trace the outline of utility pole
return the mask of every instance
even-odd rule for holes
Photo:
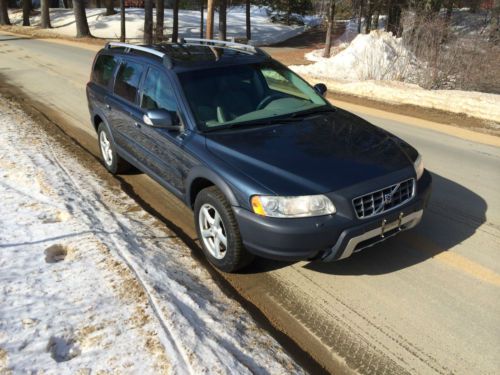
[[[206,38],[209,39],[213,39],[213,33],[214,13],[214,0],[208,0],[207,7],[207,17],[206,34]]]

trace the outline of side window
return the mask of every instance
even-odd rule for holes
[[[172,112],[177,112],[177,106],[172,87],[165,74],[155,69],[149,69],[143,87],[141,101],[141,107],[145,109],[165,109]]]
[[[136,96],[140,82],[141,77],[144,69],[142,65],[136,63],[130,62],[124,62],[120,66],[116,80],[114,89],[114,93],[129,101],[133,103],[135,102]]]
[[[103,86],[107,86],[109,82],[112,78],[114,69],[116,65],[116,61],[113,56],[105,55],[100,55],[97,59],[94,66],[93,77],[93,81]]]

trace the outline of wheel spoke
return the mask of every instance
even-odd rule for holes
[[[213,225],[216,229],[219,229],[220,227],[221,222],[221,218],[218,212],[216,210],[215,213]]]
[[[213,236],[211,231],[208,229],[203,229],[202,228],[201,233],[204,238],[208,238]]]
[[[215,236],[214,239],[214,249],[217,255],[220,256],[220,240],[218,236]]]
[[[223,233],[219,231],[216,236],[219,241],[223,244],[226,249],[227,249],[227,239],[223,234]]]
[[[214,220],[211,216],[208,209],[209,208],[203,207],[202,210],[204,217],[204,218],[210,226],[212,226],[214,222]]]

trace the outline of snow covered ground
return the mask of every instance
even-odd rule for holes
[[[251,6],[252,37],[253,43],[257,45],[277,43],[302,33],[306,28],[319,23],[319,17],[302,17],[305,26],[293,25],[289,26],[271,21],[264,7]],[[105,16],[105,9],[95,8],[86,10],[90,29],[93,36],[101,38],[113,39],[120,37],[120,15]],[[49,32],[72,37],[76,36],[76,27],[72,9],[54,9],[50,9],[51,22],[53,29],[47,30]],[[245,12],[243,6],[228,8],[227,21],[227,37],[246,38]],[[200,11],[179,10],[179,37],[199,37]],[[127,39],[143,39],[144,9],[134,8],[126,8],[126,33]],[[172,10],[168,8],[165,12],[165,33],[170,35],[172,28]],[[19,9],[10,13],[11,23],[22,25],[22,13]],[[40,24],[40,15],[31,17],[31,25],[36,26]],[[214,21],[214,30],[217,37],[218,23],[218,14],[216,13]],[[205,22],[206,26],[206,12],[204,12]],[[155,20],[156,14],[153,10]]]
[[[78,146],[48,135],[13,103],[0,96],[0,373],[52,373],[63,374],[118,373],[172,373],[189,374],[212,373],[302,373],[301,369],[283,350],[278,343],[257,325],[241,306],[229,298],[219,289],[209,273],[192,258],[190,251],[162,224],[140,208],[116,186],[100,177],[105,175],[103,168],[86,169],[85,163],[96,163],[91,157],[75,156],[67,150]]]

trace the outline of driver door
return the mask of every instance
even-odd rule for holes
[[[184,135],[182,131],[172,131],[147,125],[141,120],[141,124],[142,140],[143,146],[148,155],[145,162],[145,166],[177,193],[181,193],[184,189],[183,183],[184,177],[190,164],[189,158],[183,148],[184,142]],[[145,115],[148,110],[157,109],[165,109],[172,113],[173,117],[179,121],[179,116],[177,115],[178,107],[172,84],[166,74],[158,69],[150,67],[147,72],[140,93],[140,107]]]

